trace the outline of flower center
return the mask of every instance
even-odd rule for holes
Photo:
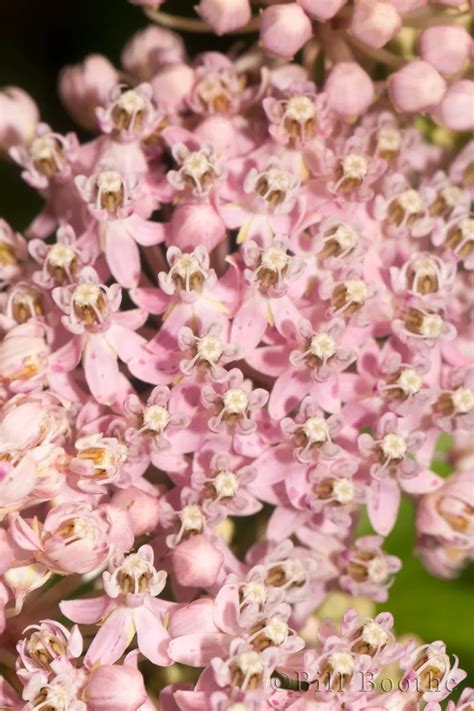
[[[233,498],[239,489],[239,483],[238,479],[234,473],[229,471],[220,471],[215,477],[213,481],[213,485],[217,494],[221,498]]]
[[[48,254],[48,261],[51,266],[63,269],[71,265],[71,263],[76,259],[76,255],[73,249],[69,245],[56,244],[50,247]]]
[[[366,159],[363,155],[352,153],[354,154],[349,154],[343,158],[341,164],[344,177],[355,180],[360,181],[368,174],[368,164]]]
[[[303,431],[310,443],[322,443],[328,441],[330,438],[328,426],[324,418],[314,417],[309,417],[302,427]]]
[[[179,516],[184,531],[188,532],[195,532],[199,533],[204,529],[205,518],[200,507],[197,505],[190,505],[184,506]]]
[[[251,581],[243,585],[241,589],[241,594],[242,602],[249,602],[255,604],[259,606],[263,606],[266,601],[267,597],[267,591],[266,586],[262,583],[255,581]]]
[[[223,396],[224,409],[231,414],[240,415],[245,413],[249,404],[249,400],[245,391],[239,388],[234,388],[226,391]]]
[[[370,622],[363,626],[362,635],[362,639],[373,648],[379,648],[383,646],[387,643],[389,637],[386,631],[380,625],[375,622]]]
[[[255,186],[255,192],[260,196],[268,203],[270,207],[276,207],[284,202],[287,197],[288,192],[295,187],[296,182],[294,176],[276,167],[272,167],[258,174]]]
[[[407,368],[402,370],[399,376],[398,380],[398,384],[403,391],[408,395],[414,395],[420,391],[422,386],[422,379],[418,373],[413,369]]]
[[[347,478],[341,478],[334,481],[332,491],[333,489],[333,495],[338,503],[345,505],[353,501],[355,493],[355,489],[354,484],[351,479]]]
[[[398,196],[397,201],[398,203],[405,213],[412,215],[416,214],[420,212],[422,207],[422,203],[421,198],[418,192],[414,189],[410,189],[403,192]]]
[[[143,421],[146,428],[160,434],[162,434],[168,425],[170,420],[170,416],[167,409],[159,405],[152,405],[145,408],[143,414]]]
[[[261,675],[264,669],[259,653],[252,651],[241,653],[237,659],[237,664],[239,668],[245,676],[252,676]]]
[[[123,594],[135,594],[149,592],[152,580],[156,571],[152,565],[141,557],[135,554],[127,556],[117,571],[117,581]]]
[[[330,334],[320,333],[322,334],[317,334],[311,338],[310,346],[310,350],[312,354],[322,361],[327,360],[334,356],[336,353],[337,347],[334,339]]]
[[[329,661],[330,665],[333,671],[344,676],[347,676],[352,674],[354,667],[354,663],[353,658],[351,654],[346,652],[335,652],[329,656]]]
[[[452,401],[455,408],[456,412],[463,414],[467,413],[474,408],[474,391],[470,388],[462,386],[455,390],[452,394]]]
[[[64,168],[65,162],[63,151],[61,146],[58,140],[51,136],[42,136],[33,141],[30,148],[30,152],[34,165],[38,172],[49,178],[58,173]]]
[[[277,617],[273,617],[268,620],[264,628],[264,632],[266,636],[270,641],[273,645],[278,646],[282,644],[287,639],[288,635],[288,624],[281,619]]]
[[[384,157],[384,154],[398,153],[401,146],[401,134],[396,128],[381,128],[377,135],[377,148],[379,153]]]
[[[396,460],[403,459],[407,451],[407,447],[406,440],[402,436],[395,433],[390,433],[385,435],[381,443],[381,447],[384,455],[391,460]]]
[[[427,338],[438,338],[441,333],[443,325],[443,319],[437,314],[424,315],[420,330],[421,334],[422,335]]]
[[[388,578],[388,570],[387,565],[383,557],[377,556],[368,562],[367,567],[367,572],[369,580],[377,584],[381,584],[385,583]]]
[[[214,364],[217,363],[223,352],[224,348],[221,342],[218,338],[211,336],[204,336],[198,340],[197,347],[197,354],[204,360]]]
[[[287,254],[283,250],[273,247],[266,250],[262,253],[261,259],[261,263],[263,267],[270,269],[277,272],[281,272],[288,266],[289,258]]]

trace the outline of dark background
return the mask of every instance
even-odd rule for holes
[[[20,86],[34,98],[41,111],[41,119],[61,133],[75,128],[60,102],[57,92],[57,81],[60,70],[65,64],[75,64],[91,53],[98,52],[107,56],[115,66],[119,66],[121,50],[133,33],[149,24],[141,8],[130,4],[127,0],[0,0],[0,87],[11,85]],[[34,192],[22,182],[18,166],[0,161],[0,215],[18,229],[24,229],[42,203]],[[192,53],[210,48],[210,36],[183,34],[184,38]],[[194,0],[167,0],[166,11],[175,13],[193,15]],[[234,40],[212,37],[212,48],[225,50]],[[80,138],[87,137],[79,131]]]

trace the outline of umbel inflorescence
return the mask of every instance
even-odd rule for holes
[[[36,105],[21,89],[9,88],[0,95],[0,146],[20,167],[24,180],[44,198],[44,207],[22,235],[0,220],[0,514],[1,708],[29,711],[154,711],[257,711],[274,708],[301,711],[437,711],[466,675],[442,643],[398,640],[390,612],[375,613],[371,602],[385,603],[402,562],[383,546],[397,519],[402,495],[416,506],[416,552],[433,575],[451,579],[473,555],[473,469],[474,377],[471,322],[474,221],[470,214],[474,177],[474,144],[445,130],[469,128],[473,117],[466,10],[455,0],[436,5],[414,0],[304,1],[267,4],[260,17],[261,45],[228,56],[210,51],[190,59],[180,36],[153,25],[128,41],[119,70],[98,54],[62,72],[60,96],[79,125],[98,134],[84,143],[39,121]],[[247,1],[201,0],[197,11],[221,34],[251,22]],[[404,18],[423,27],[418,61],[382,47],[400,32]],[[373,81],[357,59],[365,46],[369,61],[399,62],[386,83]],[[346,611],[337,625],[316,611],[337,591],[344,593]],[[423,110],[444,132],[444,147],[429,141],[414,119]],[[442,479],[433,466],[441,434],[450,439],[449,475]],[[468,688],[447,709],[473,710],[474,692]],[[358,525],[367,513],[373,534],[361,536]],[[327,71],[322,85],[315,82],[315,64]],[[289,60],[304,45],[302,62]]]

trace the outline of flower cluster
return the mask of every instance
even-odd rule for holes
[[[20,711],[153,711],[158,690],[163,711],[301,709],[436,709],[465,675],[440,641],[423,644],[397,642],[390,613],[369,616],[348,610],[339,629],[313,613],[333,591],[385,603],[402,561],[387,551],[384,540],[396,524],[402,495],[416,505],[417,553],[435,576],[454,577],[474,554],[473,454],[474,368],[470,354],[474,220],[469,214],[474,182],[474,141],[455,154],[429,143],[413,124],[393,113],[385,95],[354,124],[343,118],[363,111],[336,111],[333,104],[359,92],[357,76],[337,64],[322,91],[304,65],[276,62],[259,52],[246,52],[234,60],[210,51],[189,60],[180,37],[153,26],[129,40],[119,71],[98,55],[62,72],[59,94],[79,124],[98,133],[82,144],[73,132],[62,136],[40,120],[33,100],[16,88],[1,97],[10,107],[0,118],[0,144],[21,169],[24,180],[44,198],[44,206],[22,235],[0,220],[0,619],[8,677],[0,681],[0,707]],[[288,12],[325,19],[344,9],[342,2],[273,3],[262,13],[262,34],[279,41],[279,24]],[[379,11],[404,12],[426,2],[356,2],[349,33],[367,44]],[[199,12],[221,32],[248,21],[248,2],[200,2]],[[157,688],[144,683],[145,659],[161,671],[176,663],[201,670]],[[449,433],[453,474],[444,479],[436,472],[437,444]],[[471,709],[474,691],[466,689],[454,710]],[[374,534],[362,535],[356,527],[366,511]],[[424,37],[422,45],[428,55],[439,41]],[[393,688],[379,687],[389,673]]]
[[[427,112],[453,130],[472,130],[474,126],[472,107],[474,100],[474,83],[472,79],[472,41],[469,31],[470,14],[465,0],[293,0],[262,0],[252,17],[251,0],[200,0],[195,9],[205,23],[218,34],[260,29],[260,45],[269,53],[290,61],[301,48],[315,61],[323,56],[333,67],[327,81],[328,97],[334,110],[344,117],[355,117],[364,111],[374,98],[375,88],[369,74],[375,64],[385,65],[388,73],[387,86],[392,103],[399,112]],[[145,6],[150,18],[159,20],[161,12],[156,10],[165,0],[129,0],[134,4]],[[186,29],[195,25],[174,16],[174,25]],[[403,49],[402,56],[394,50]]]

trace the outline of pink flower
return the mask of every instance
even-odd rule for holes
[[[312,34],[311,22],[301,7],[295,1],[287,4],[269,7],[262,11],[260,25],[260,34],[262,45],[268,50],[287,59],[291,59],[296,52],[305,44]]]
[[[88,601],[63,601],[60,605],[62,613],[75,621],[91,624],[105,618],[85,657],[85,663],[92,667],[96,662],[107,665],[113,664],[124,652],[136,633],[138,649],[156,665],[165,666],[171,663],[166,651],[169,637],[163,625],[162,619],[168,603],[156,599],[165,586],[166,575],[164,571],[157,571],[153,565],[153,552],[150,546],[144,544],[136,553],[126,556],[120,555],[112,559],[109,565],[109,571],[103,572],[104,595]]]
[[[39,112],[36,104],[32,98],[25,92],[21,88],[11,86],[3,89],[0,95],[0,113],[1,117],[0,128],[0,149],[3,154],[8,154],[10,148],[21,144],[26,145],[32,140],[35,134],[35,130],[39,120]]]
[[[18,515],[12,516],[11,531],[13,539],[19,547],[32,553],[44,565],[54,572],[62,574],[81,573],[88,573],[106,564],[110,557],[118,550],[129,550],[133,543],[133,537],[127,523],[126,516],[111,507],[103,506],[95,509],[88,503],[61,504],[48,513],[42,526],[38,527],[38,521],[34,519],[29,523]]]
[[[401,561],[395,556],[386,555],[381,548],[384,538],[377,536],[365,536],[356,540],[352,549],[345,551],[342,555],[343,574],[340,580],[341,587],[352,595],[364,595],[378,602],[385,602],[388,596],[388,589],[393,582],[393,574],[398,572],[401,567]]]
[[[118,80],[118,73],[106,57],[99,54],[92,54],[87,57],[82,64],[65,67],[62,71],[59,80],[59,93],[62,101],[71,115],[82,127],[94,131],[98,129],[98,124],[95,111],[97,106],[104,106],[107,100],[109,88],[115,85]]]
[[[92,711],[107,711],[112,708],[116,711],[134,711],[145,703],[147,695],[142,675],[138,669],[130,665],[103,665],[92,673],[85,689],[88,707]]]
[[[78,157],[79,143],[75,134],[69,133],[64,136],[58,133],[53,132],[47,124],[39,123],[36,128],[35,136],[28,146],[17,145],[10,150],[11,157],[24,169],[21,177],[32,187],[39,189],[46,189],[51,182],[63,183],[69,180],[72,174],[72,162]]]
[[[233,31],[248,23],[251,17],[251,10],[249,0],[210,0],[200,0],[199,4],[196,9],[198,13],[214,30],[218,34],[222,34]]]
[[[142,325],[146,318],[146,314],[137,308],[126,313],[118,313],[121,299],[121,289],[117,284],[107,287],[100,283],[98,275],[91,267],[81,270],[76,284],[65,287],[58,287],[53,290],[53,297],[64,314],[61,322],[75,336],[56,353],[56,369],[61,372],[67,372],[76,366],[82,355],[85,374],[88,385],[99,401],[107,403],[113,401],[117,394],[119,374],[117,357],[126,362],[132,358],[145,343],[145,339],[134,333],[134,329]]]

